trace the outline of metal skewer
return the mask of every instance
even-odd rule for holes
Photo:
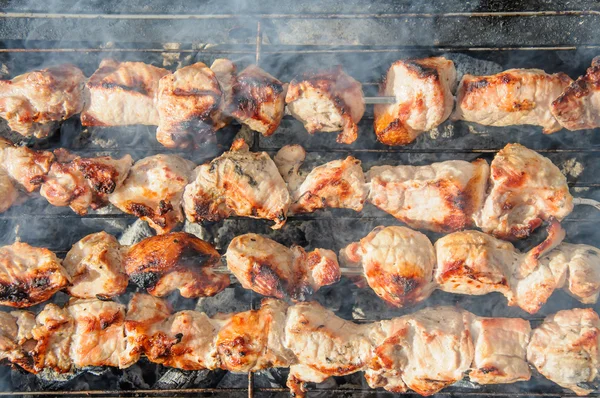
[[[396,97],[388,96],[383,96],[379,97],[364,97],[364,100],[365,104],[393,104],[397,102]]]
[[[340,270],[342,275],[351,276],[362,276],[363,274],[363,269],[361,268],[354,268],[340,267]],[[223,274],[232,274],[232,273],[227,267],[223,265],[224,266],[219,266],[211,269],[216,273]]]
[[[582,198],[574,198],[573,200],[573,204],[576,205],[588,205],[594,207],[598,210],[600,210],[600,202],[592,199]]]

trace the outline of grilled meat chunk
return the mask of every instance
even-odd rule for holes
[[[573,210],[573,199],[569,191],[566,178],[557,167],[550,160],[535,152],[519,144],[509,144],[496,154],[491,166],[489,191],[482,208],[474,216],[475,223],[485,232],[492,234],[503,239],[518,239],[527,237],[544,221],[554,218],[560,221]]]
[[[480,384],[493,384],[510,383],[529,380],[531,376],[526,357],[531,331],[530,322],[524,319],[514,318],[496,318],[472,317],[470,324],[470,331],[474,346],[474,354],[472,368],[469,374],[469,379]]]
[[[480,209],[484,201],[489,173],[489,166],[485,160],[480,159],[470,163],[465,161],[447,161],[424,166],[373,166],[367,173],[367,181],[371,187],[368,199],[371,203],[413,228],[426,229],[438,232],[449,232],[463,229],[472,225],[472,215]]]
[[[62,266],[60,260],[48,249],[33,247],[25,243],[16,242],[11,245],[0,248],[0,304],[17,308],[28,307],[46,301],[56,292],[66,287],[71,282],[68,273]]]
[[[67,309],[74,322],[74,330],[71,341],[70,354],[74,366],[81,368],[88,366],[110,366],[122,368],[129,367],[140,358],[126,350],[125,327],[125,305],[109,301],[103,301],[96,299],[70,299]]]
[[[272,240],[257,234],[250,233],[235,237],[229,245],[226,254],[228,268],[233,273],[244,288],[252,290],[262,295],[280,298],[288,297],[296,301],[306,301],[321,287],[335,283],[340,279],[341,274],[335,253],[330,250],[318,249],[308,252],[298,246],[294,246],[290,249]]]
[[[591,67],[587,70],[586,74],[580,77],[569,85],[551,104],[551,112],[561,126],[570,130],[592,129],[600,126],[600,57],[594,57]]]
[[[67,289],[68,293],[72,296],[80,298],[107,298],[119,295],[125,292],[129,279],[123,268],[122,261],[121,247],[115,237],[104,232],[98,232],[87,236],[76,243],[67,254],[63,262],[64,267],[70,276],[72,283]]]
[[[293,144],[291,145],[286,145],[277,152],[273,159],[277,167],[280,174],[288,185],[288,189],[292,193],[297,190],[300,185],[306,178],[299,170],[306,157],[306,152],[302,146],[297,144]]]
[[[561,311],[546,318],[543,324],[533,331],[527,353],[527,360],[536,367],[541,374],[563,387],[570,389],[578,395],[587,395],[596,389],[589,384],[597,378],[600,359],[600,320],[597,314],[591,309],[573,309]]]
[[[456,71],[453,61],[440,57],[433,57],[424,59],[406,60],[399,60],[391,65],[379,90],[380,96],[392,96],[396,98],[396,103],[375,105],[374,129],[378,140],[385,145],[406,145],[415,140],[420,134],[437,126],[447,119],[452,111],[454,100],[452,91],[456,83]]]
[[[36,316],[36,324],[32,331],[32,337],[35,342],[35,346],[28,354],[31,358],[33,364],[32,373],[38,373],[44,371],[51,370],[57,373],[65,373],[70,372],[73,364],[70,351],[72,338],[74,331],[74,322],[67,309],[62,309],[56,305],[51,303],[46,305],[42,311]]]
[[[326,71],[306,74],[291,81],[285,99],[290,114],[303,123],[307,131],[311,134],[318,132],[340,132],[336,142],[349,144],[357,140],[358,134],[358,128],[357,124],[361,119],[365,111],[362,86],[359,82],[348,75],[339,67]]]
[[[542,126],[544,134],[551,134],[563,128],[551,113],[551,104],[573,80],[564,73],[548,74],[538,69],[510,69],[492,76],[474,76],[467,74],[463,76],[457,91],[457,103],[455,111],[451,117],[455,120],[463,120],[491,126],[504,126],[525,124]]]
[[[6,360],[13,364],[17,365],[29,372],[35,373],[34,364],[29,351],[36,347],[34,342],[32,333],[33,329],[36,325],[35,316],[33,313],[25,311],[14,311],[9,313],[5,312],[0,312],[0,360]]]
[[[217,111],[212,113],[213,129],[218,130],[230,123],[233,97],[233,87],[236,81],[237,75],[237,70],[235,65],[229,59],[216,59],[213,63],[210,68],[213,72],[219,84],[220,88],[222,94]]]
[[[232,104],[231,113],[234,118],[251,129],[259,132],[265,136],[269,136],[273,134],[279,125],[284,114],[285,99],[287,86],[266,72],[254,65],[250,65],[239,74],[232,89]]]
[[[99,69],[95,71],[86,84],[88,95],[84,109],[81,115],[82,126],[118,126],[139,124],[146,125],[159,125],[160,118],[156,106],[156,102],[160,79],[171,72],[167,70],[140,62],[120,62],[110,59],[104,59],[100,64]]]
[[[222,274],[216,274],[212,269],[219,261],[220,255],[210,244],[190,234],[183,232],[176,232],[147,238],[129,248],[126,253],[123,260],[125,271],[133,282],[153,295],[161,297],[177,289],[183,297],[191,298],[214,295],[229,285],[229,276]]]
[[[7,211],[17,200],[19,195],[17,190],[11,180],[9,176],[0,165],[0,213]]]
[[[183,221],[183,215],[181,204],[184,188],[188,183],[194,166],[192,162],[175,155],[164,155],[160,154],[147,157],[136,162],[131,168],[128,176],[121,186],[115,189],[113,193],[109,195],[110,202],[118,208],[123,211],[141,218],[149,223],[151,227],[159,233],[166,233],[173,229],[177,224]]]
[[[394,226],[386,227],[379,226],[358,242],[351,243],[340,251],[340,260],[344,266],[357,267],[362,265],[367,282],[377,295],[387,302],[399,307],[425,300],[435,288],[433,277],[435,261],[435,254],[433,246],[427,237],[423,234],[405,227]]]
[[[209,163],[196,167],[194,181],[186,187],[183,197],[185,213],[188,221],[192,222],[211,221],[219,221],[232,215],[271,220],[275,222],[274,229],[280,228],[285,224],[287,211],[290,204],[290,196],[285,183],[272,159],[264,152],[252,153],[242,139],[234,141],[230,151],[216,158]]]
[[[156,135],[158,141],[165,146],[171,148],[179,147],[181,148],[193,146],[206,138],[205,136],[213,133],[212,124],[212,119],[220,104],[222,93],[215,74],[204,64],[200,62],[178,69],[175,73],[165,75],[160,79],[157,103],[157,107],[159,118],[159,123]]]
[[[43,138],[48,136],[60,121],[65,120],[76,114],[81,112],[84,104],[84,91],[85,77],[80,69],[72,65],[66,64],[26,73],[9,80],[0,80],[0,117],[6,119],[10,128],[24,136],[29,137]]]
[[[7,146],[0,150],[0,164],[6,172],[15,185],[27,192],[32,192],[38,189],[49,172],[52,164],[55,159],[53,153],[46,151],[40,151],[32,150],[26,147],[21,147]]]

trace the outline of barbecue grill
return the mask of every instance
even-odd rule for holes
[[[438,2],[386,1],[369,4],[359,1],[324,0],[307,4],[295,1],[262,1],[260,5],[237,1],[198,3],[183,1],[81,2],[70,0],[62,2],[0,1],[0,72],[5,78],[47,65],[71,62],[90,76],[104,57],[143,62],[172,69],[199,61],[209,64],[216,58],[227,57],[241,68],[253,63],[285,82],[304,70],[340,65],[362,84],[367,96],[376,96],[378,81],[395,59],[442,54],[455,61],[459,73],[489,74],[513,67],[542,68],[550,73],[562,71],[576,79],[600,52],[597,27],[600,22],[600,5],[582,0],[560,1],[483,2],[447,0]],[[574,196],[600,200],[600,138],[595,131],[562,131],[550,136],[542,135],[539,127],[515,126],[498,128],[447,121],[407,146],[391,148],[378,143],[372,128],[372,106],[367,106],[367,113],[359,125],[359,139],[349,146],[335,142],[335,134],[308,135],[300,122],[286,117],[275,134],[268,138],[233,125],[217,133],[216,140],[195,151],[172,151],[161,146],[154,137],[155,127],[82,128],[77,117],[67,120],[52,138],[28,143],[39,148],[66,148],[80,154],[121,156],[129,152],[136,160],[157,153],[176,153],[199,164],[227,150],[234,137],[242,135],[250,141],[252,150],[274,153],[285,144],[296,143],[307,149],[307,168],[350,154],[361,160],[366,170],[373,165],[422,164],[451,159],[473,160],[480,157],[489,159],[508,142],[519,142],[551,159],[566,175]],[[287,369],[240,375],[222,372],[172,370],[143,360],[129,369],[89,369],[67,380],[48,380],[0,366],[0,396],[174,396],[283,397],[289,394],[285,384]],[[132,243],[153,233],[141,222],[110,207],[79,217],[68,208],[53,207],[39,196],[0,215],[0,245],[10,244],[17,239],[52,250],[63,256],[72,244],[87,234],[104,230]],[[266,234],[282,243],[337,250],[365,235],[375,226],[398,224],[392,217],[370,205],[362,213],[330,209],[309,215],[291,217],[283,231],[271,231],[264,221],[234,218],[210,225],[186,225],[182,228],[200,234],[223,252],[232,238],[247,231]],[[508,307],[501,295],[459,296],[437,291],[426,302],[411,308],[391,309],[369,290],[357,288],[347,279],[338,284],[321,289],[315,298],[345,318],[361,322],[391,318],[434,304],[457,305],[481,316],[520,317],[531,320],[535,328],[548,313],[585,306],[561,291],[555,293],[538,314],[530,315],[516,307]],[[481,396],[574,396],[536,373],[530,381],[506,385],[477,386],[464,381],[443,390],[440,395]],[[198,302],[169,296],[176,309],[194,308],[212,313],[246,310],[259,305],[261,297],[236,285],[215,296]],[[590,206],[580,206],[563,222],[570,243],[600,244],[600,213]],[[390,393],[369,389],[361,375],[334,378],[309,390],[309,396],[335,395],[350,397]],[[540,235],[517,244],[522,249],[533,246]],[[4,123],[0,135],[16,139]],[[68,296],[57,293],[54,302],[65,302]],[[435,240],[441,235],[426,233]]]

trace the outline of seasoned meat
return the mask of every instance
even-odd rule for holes
[[[234,238],[229,245],[226,254],[228,268],[235,276],[245,289],[250,289],[262,295],[280,298],[289,297],[293,300],[298,301],[309,300],[313,294],[323,286],[335,283],[339,280],[341,275],[336,255],[330,250],[318,249],[308,252],[298,246],[294,246],[290,249],[272,240],[257,234],[249,233]]]
[[[89,366],[109,366],[125,368],[136,362],[140,358],[126,351],[125,326],[125,305],[109,301],[103,301],[96,299],[70,299],[67,309],[74,322],[74,331],[71,342],[70,353],[73,365],[79,368]]]
[[[159,123],[156,135],[158,141],[165,146],[171,148],[193,146],[203,140],[207,134],[213,134],[212,119],[219,106],[222,93],[215,74],[204,64],[199,62],[179,69],[175,73],[165,75],[160,79],[157,103],[157,107],[159,118]]]
[[[438,232],[450,232],[467,228],[473,224],[472,217],[481,207],[484,201],[489,171],[489,166],[485,160],[480,159],[470,163],[458,160],[447,161],[424,166],[373,166],[367,173],[367,181],[371,187],[368,199],[371,203],[413,228],[426,229]]]
[[[104,204],[108,202],[108,194],[110,194],[120,187],[126,179],[133,164],[133,158],[129,155],[125,155],[120,159],[114,159],[109,156],[103,156],[91,158],[86,158],[76,157],[73,161],[74,166],[81,172],[94,192],[94,202],[92,202],[92,207]]]
[[[6,172],[15,185],[28,192],[32,192],[38,189],[49,172],[52,164],[55,159],[53,153],[46,151],[40,151],[32,150],[26,147],[21,147],[7,146],[0,150],[0,164]]]
[[[300,185],[306,178],[299,170],[304,161],[306,156],[306,152],[302,146],[297,144],[283,146],[276,154],[273,159],[273,160],[277,167],[280,174],[288,185],[288,188],[290,192],[296,191]]]
[[[269,136],[273,134],[279,125],[284,114],[285,99],[287,86],[266,72],[254,65],[250,65],[239,74],[232,89],[232,107],[231,113],[234,118],[251,129],[259,132],[265,136]]]
[[[423,234],[405,227],[395,226],[385,227],[381,226],[376,228],[358,242],[351,243],[340,251],[340,260],[345,267],[357,267],[362,265],[367,282],[377,295],[387,302],[399,307],[425,300],[435,288],[433,281],[433,275],[435,263],[435,254],[433,246],[427,237]]]
[[[459,84],[457,92],[457,102],[456,109],[452,116],[453,120],[463,120],[491,126],[504,126],[525,124],[542,126],[544,134],[550,134],[560,130],[561,126],[553,116],[551,110],[552,103],[573,80],[564,73],[548,74],[538,69],[510,69],[492,76],[473,76],[466,73]]]
[[[177,289],[183,297],[191,298],[214,295],[229,285],[229,276],[222,274],[217,274],[211,269],[220,261],[220,255],[210,244],[190,234],[183,232],[176,232],[147,238],[129,248],[126,253],[123,260],[125,271],[133,282],[153,295],[161,297]]]
[[[18,192],[11,180],[9,176],[0,165],[0,213],[2,213],[9,209],[18,199]]]
[[[54,304],[47,304],[41,312],[36,316],[36,325],[32,330],[32,336],[35,341],[35,346],[29,353],[33,362],[33,373],[38,373],[47,370],[51,370],[57,373],[66,373],[70,371],[73,364],[70,351],[72,336],[74,332],[74,322],[68,311],[59,307]]]
[[[380,371],[396,371],[400,372],[402,379],[407,386],[421,395],[432,395],[445,387],[462,379],[465,373],[470,369],[474,356],[474,348],[469,329],[469,318],[471,314],[452,307],[430,307],[413,314],[394,319],[385,340],[374,348],[377,357],[372,361]],[[392,391],[402,391],[396,388]]]
[[[10,128],[26,137],[34,136],[39,139],[48,136],[60,121],[65,120],[76,114],[81,112],[84,104],[84,91],[85,77],[80,69],[72,65],[67,64],[29,72],[9,80],[0,80],[0,117],[6,119]]]
[[[125,292],[129,279],[123,268],[122,261],[121,248],[115,237],[104,232],[98,232],[85,237],[72,246],[71,250],[67,254],[63,262],[64,267],[70,276],[72,283],[67,289],[68,293],[72,296],[80,298],[107,298],[119,295]]]
[[[335,69],[314,73],[308,73],[291,81],[285,99],[287,108],[291,115],[303,123],[307,131],[311,134],[318,132],[340,132],[336,142],[349,144],[357,140],[358,134],[358,128],[357,124],[361,119],[365,111],[365,106],[363,97],[362,86],[359,82],[348,75],[339,66]]]
[[[70,282],[69,276],[54,253],[44,248],[33,247],[25,243],[17,242],[0,248],[0,304],[17,308],[28,307],[46,301],[56,292],[66,287]]]
[[[36,346],[33,338],[32,331],[36,324],[34,314],[26,311],[14,311],[9,313],[5,312],[0,312],[0,360],[7,360],[12,363],[17,365],[30,372],[34,372],[33,363],[28,351]]]
[[[139,124],[146,125],[159,125],[159,116],[156,104],[159,82],[162,77],[170,73],[168,70],[139,62],[120,62],[110,59],[104,59],[99,67],[89,79],[86,85],[88,98],[81,116],[82,126],[118,126]]]
[[[452,90],[456,83],[456,72],[453,61],[440,57],[396,61],[391,65],[379,90],[380,96],[391,96],[396,98],[396,103],[375,105],[374,129],[378,140],[385,145],[406,145],[415,140],[420,134],[437,126],[447,119],[452,111],[454,101]]]
[[[233,314],[218,314],[214,319],[223,322],[215,341],[216,348],[220,361],[220,368],[235,372],[242,372],[255,371],[275,367],[288,367],[295,359],[291,351],[284,346],[285,336],[284,329],[287,319],[286,314],[287,306],[284,302],[272,299],[263,299],[260,310],[254,310]]]
[[[569,85],[551,104],[551,112],[561,126],[570,130],[592,129],[600,126],[600,57],[594,57],[591,67],[587,70],[586,74],[580,77]]]
[[[194,166],[192,162],[175,155],[165,155],[159,154],[144,158],[136,162],[130,170],[129,175],[122,185],[114,190],[109,196],[110,202],[124,212],[135,215],[146,221],[159,233],[166,233],[173,229],[177,224],[183,221],[183,214],[181,203],[184,187],[188,184]]]
[[[573,309],[561,311],[546,318],[543,324],[533,331],[527,353],[527,360],[543,375],[561,386],[572,390],[578,395],[587,395],[596,389],[590,384],[597,378],[600,359],[599,349],[600,339],[600,320],[597,314],[591,309]]]
[[[287,211],[290,204],[290,196],[285,183],[272,159],[264,152],[251,152],[242,139],[234,141],[231,150],[216,158],[209,163],[196,168],[194,181],[187,186],[183,196],[185,213],[188,221],[192,222],[211,221],[219,221],[232,215],[271,220],[275,222],[274,229],[280,228],[285,224]]]
[[[365,183],[365,176],[362,169],[360,160],[350,156],[342,160],[335,160],[314,168],[306,177],[300,186],[291,192],[292,200],[290,211],[294,213],[309,213],[322,208],[348,208],[360,212],[368,194],[368,189]]]
[[[222,93],[217,111],[212,113],[213,129],[218,130],[230,123],[231,119],[231,115],[233,95],[233,87],[236,81],[237,75],[236,66],[229,59],[216,59],[210,67],[219,83],[220,89]]]
[[[480,384],[492,384],[511,383],[529,380],[531,376],[526,357],[531,330],[529,321],[517,318],[496,318],[472,317],[470,324],[470,331],[474,346],[474,353],[472,369],[468,376],[470,380]]]
[[[491,165],[489,191],[482,208],[474,216],[475,223],[485,232],[493,234],[503,239],[518,239],[527,237],[544,221],[554,218],[560,221],[573,210],[573,199],[569,191],[566,178],[557,167],[550,160],[535,152],[519,144],[507,144],[495,157]]]

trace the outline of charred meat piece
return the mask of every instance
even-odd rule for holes
[[[146,221],[159,233],[166,233],[173,229],[177,224],[183,221],[183,214],[181,203],[184,188],[188,183],[194,166],[192,162],[175,155],[165,155],[159,154],[139,160],[131,168],[128,176],[121,186],[115,189],[113,193],[109,195],[110,202],[124,212],[135,215]]]
[[[88,95],[84,109],[81,115],[82,126],[118,126],[139,124],[146,125],[159,125],[159,116],[156,104],[159,82],[162,77],[170,73],[168,70],[139,62],[120,62],[110,59],[105,59],[100,64],[99,69],[95,71],[86,84]]]
[[[49,172],[52,164],[55,160],[54,155],[50,152],[33,150],[26,147],[20,147],[8,146],[0,149],[0,164],[4,169],[14,184],[27,192],[32,192],[38,189]]]
[[[33,313],[25,311],[15,311],[11,312],[0,312],[0,360],[6,360],[13,364],[17,365],[29,372],[35,373],[34,365],[31,357],[29,353],[35,346],[32,333],[33,329],[36,325],[35,316]]]
[[[592,129],[600,126],[600,57],[594,57],[591,67],[587,70],[586,74],[580,77],[569,85],[551,104],[551,112],[561,126],[570,130]]]
[[[526,357],[531,331],[530,322],[524,319],[514,318],[496,318],[474,317],[470,323],[470,332],[473,339],[474,353],[472,368],[469,374],[469,379],[480,384],[492,384],[511,383],[529,380],[531,376]]]
[[[232,90],[232,104],[231,113],[234,118],[251,129],[259,132],[265,136],[269,136],[273,134],[279,125],[284,114],[285,99],[287,86],[272,76],[255,65],[250,65],[238,75]]]
[[[236,81],[237,75],[237,70],[235,65],[229,59],[216,59],[213,63],[210,68],[214,74],[219,84],[222,95],[219,104],[218,110],[212,113],[213,130],[219,130],[231,122],[231,115],[233,95],[233,87]]]
[[[298,246],[294,246],[290,249],[272,240],[256,234],[249,233],[235,237],[229,245],[226,254],[228,268],[233,273],[244,288],[252,290],[262,295],[280,298],[288,297],[296,301],[306,301],[321,287],[335,283],[340,279],[341,274],[335,253],[330,250],[318,249],[308,252]]]
[[[274,229],[280,228],[285,224],[286,216],[290,203],[290,196],[286,185],[275,164],[268,154],[264,152],[250,152],[244,140],[235,140],[230,150],[207,164],[202,165],[196,168],[194,181],[186,187],[183,197],[185,213],[188,221],[192,222],[211,221],[219,221],[232,215],[271,220],[275,222]]]
[[[533,331],[527,353],[528,362],[533,364],[542,375],[563,387],[572,390],[578,395],[586,395],[594,391],[594,387],[590,385],[597,377],[600,364],[600,320],[597,314],[591,309],[574,309],[561,311],[546,318],[543,324]]]
[[[406,145],[415,140],[420,134],[437,126],[446,120],[452,111],[454,100],[452,93],[456,80],[456,70],[452,61],[441,57],[410,60],[399,60],[391,65],[379,90],[380,96],[392,96],[396,98],[396,103],[375,105],[374,129],[378,140],[385,145]]]
[[[80,298],[107,298],[119,295],[125,292],[129,279],[123,268],[122,262],[121,247],[115,238],[105,232],[100,232],[88,235],[73,245],[63,261],[63,265],[70,276],[72,283],[67,289],[68,293],[72,296]]]
[[[563,128],[551,113],[551,104],[573,80],[564,73],[548,74],[538,69],[510,69],[492,76],[480,76],[464,75],[457,90],[457,102],[456,109],[452,116],[453,120],[462,120],[491,126],[528,125],[542,125],[544,134],[551,134]]]
[[[181,68],[172,74],[168,74],[160,78],[157,104],[159,123],[156,135],[158,141],[166,147],[174,148],[192,147],[196,144],[201,142],[205,135],[213,133],[212,119],[220,104],[222,93],[215,74],[204,64],[200,62]]]
[[[19,308],[32,306],[47,300],[58,291],[66,287],[71,282],[68,273],[62,266],[60,260],[48,249],[33,247],[25,243],[18,242],[0,248],[0,304]]]
[[[130,366],[138,360],[140,356],[132,355],[126,350],[125,327],[125,305],[109,301],[104,301],[96,299],[70,299],[67,309],[74,322],[74,330],[71,342],[70,352],[73,365],[79,368],[90,366],[110,366],[124,368]]]
[[[123,184],[128,175],[133,164],[133,160],[130,155],[126,155],[119,159],[114,159],[108,156],[104,156],[92,158],[86,158],[76,157],[73,161],[73,166],[81,172],[93,191],[94,200],[90,206],[95,209],[108,203],[108,195],[112,193]]]
[[[470,163],[465,161],[447,161],[424,166],[373,166],[367,173],[367,181],[371,187],[368,199],[371,203],[413,228],[426,229],[438,232],[448,232],[460,230],[472,226],[472,215],[480,209],[484,201],[489,173],[489,166],[485,160],[480,159]]]
[[[403,227],[396,226],[386,227],[379,226],[358,242],[351,243],[340,251],[340,260],[344,266],[353,267],[362,266],[367,282],[377,295],[387,302],[399,307],[423,301],[430,295],[435,288],[433,277],[435,262],[435,254],[433,246],[427,237],[422,233]]]
[[[285,99],[288,109],[292,116],[301,121],[306,129],[311,134],[318,132],[340,132],[336,142],[349,144],[357,140],[358,134],[358,128],[357,124],[361,119],[365,111],[362,86],[359,82],[344,72],[340,66],[332,70],[314,73],[309,73],[290,82]]]
[[[212,245],[190,234],[183,232],[176,232],[147,238],[129,248],[125,254],[123,262],[125,271],[133,282],[153,295],[161,297],[177,289],[183,297],[191,298],[215,295],[230,284],[228,275],[217,274],[212,270],[213,266],[219,262],[220,256]]]
[[[547,158],[519,144],[509,144],[496,154],[491,166],[489,191],[482,208],[474,216],[475,223],[485,232],[492,234],[503,239],[520,239],[528,236],[545,221],[554,218],[560,221],[573,210],[573,199],[569,191],[566,178],[557,167]]]
[[[82,111],[84,103],[84,91],[85,77],[80,69],[72,65],[66,64],[26,73],[9,80],[0,80],[0,117],[6,119],[10,128],[24,136],[29,137],[43,138],[48,136],[60,121],[65,120]]]
[[[74,320],[66,309],[62,309],[54,304],[47,304],[41,312],[36,316],[36,324],[32,331],[32,336],[36,346],[28,353],[32,360],[33,366],[32,373],[38,373],[44,371],[51,370],[57,373],[65,373],[70,372],[73,364],[71,353],[71,343],[74,330]]]

